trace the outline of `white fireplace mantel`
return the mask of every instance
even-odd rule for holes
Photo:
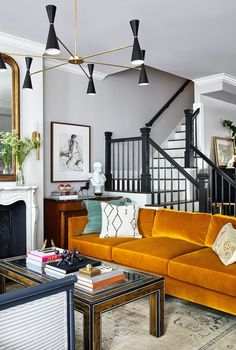
[[[36,196],[36,192],[38,188],[37,186],[7,186],[5,187],[0,187],[0,205],[9,205],[14,203],[18,201],[24,201],[26,206],[26,250],[27,252],[31,250],[36,249],[36,230],[38,215],[38,209]]]

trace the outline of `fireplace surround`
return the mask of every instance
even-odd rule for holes
[[[8,206],[19,201],[23,201],[25,203],[26,211],[25,210],[26,216],[26,252],[31,250],[36,249],[36,236],[38,216],[38,210],[36,194],[37,190],[37,186],[14,186],[10,187],[6,186],[7,187],[0,187],[0,205]]]

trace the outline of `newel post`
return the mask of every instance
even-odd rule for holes
[[[112,132],[105,132],[105,173],[106,179],[105,186],[105,190],[109,191],[112,190],[112,182],[111,163],[111,146]]]
[[[193,110],[189,109],[188,109],[184,111],[185,115],[186,131],[186,141],[185,160],[185,166],[186,168],[190,168],[194,167],[194,153],[190,146],[194,144],[194,135],[193,120],[192,116],[193,114]]]
[[[199,212],[210,212],[209,203],[210,203],[209,192],[209,174],[200,173],[197,175],[197,179],[199,186],[199,199],[198,197],[199,203]]]
[[[142,141],[142,164],[141,183],[141,192],[151,193],[151,184],[150,165],[150,155],[149,138],[151,129],[147,127],[145,127],[140,129]]]

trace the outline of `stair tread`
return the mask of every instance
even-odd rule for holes
[[[170,147],[166,148],[163,148],[163,150],[182,150],[180,149],[185,150],[185,147]]]
[[[186,141],[186,139],[184,138],[182,139],[169,139],[168,142],[172,142],[181,141]]]
[[[175,133],[185,133],[185,131],[181,130],[177,130],[179,131],[175,131]]]
[[[155,190],[151,192],[156,194],[159,193],[168,193],[175,192],[176,193],[181,192],[185,192],[185,189],[173,190],[169,189],[171,190],[166,190],[162,189],[164,190]]]
[[[170,167],[150,167],[150,169],[170,169],[177,170],[174,166],[172,167],[168,166]],[[198,168],[196,167],[191,167],[191,169],[196,169]],[[184,169],[190,169],[190,168],[181,167]],[[156,158],[154,159],[159,159],[157,158]]]
[[[152,178],[152,180],[169,181],[174,180],[186,181],[185,180],[185,178],[180,178],[176,177],[178,178]]]
[[[194,203],[198,203],[198,201],[194,200],[190,200],[184,201],[186,200],[180,200],[180,201],[164,202],[166,203],[158,204],[147,204],[144,206],[153,206],[157,207],[162,206],[168,206],[182,204]]]

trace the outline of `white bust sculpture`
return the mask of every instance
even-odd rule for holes
[[[94,193],[102,193],[104,188],[104,186],[106,179],[105,175],[102,172],[102,163],[100,162],[94,162],[93,167],[93,173],[89,173],[89,176],[90,182],[94,189]]]

